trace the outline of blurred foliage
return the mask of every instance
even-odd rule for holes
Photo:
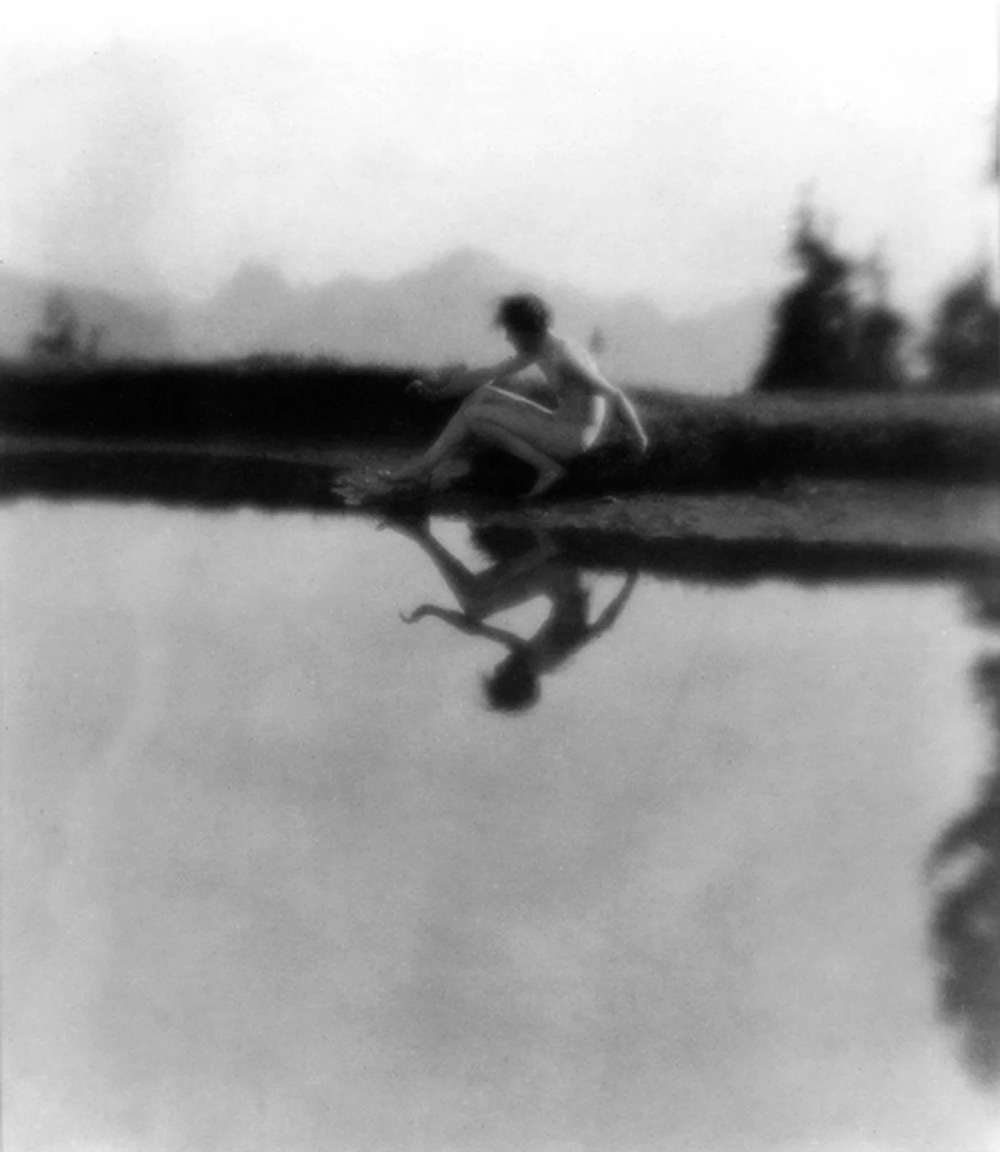
[[[945,293],[936,309],[926,347],[932,382],[937,389],[964,390],[979,388],[996,388],[1000,383],[1000,308],[991,291],[989,269],[985,262],[967,276],[951,286]]]
[[[92,325],[85,332],[76,307],[69,292],[57,288],[49,292],[45,299],[40,330],[30,337],[28,344],[28,356],[34,361],[74,364],[92,364],[100,358],[100,347],[104,332],[100,326]]]
[[[770,341],[752,388],[758,392],[805,391],[847,392],[896,390],[906,382],[899,355],[899,344],[908,327],[906,320],[888,301],[888,275],[883,262],[877,255],[858,262],[837,251],[829,230],[821,228],[812,205],[805,201],[798,209],[790,244],[790,256],[800,275],[777,302]]]
[[[977,803],[946,830],[933,850],[929,865],[930,875],[938,890],[932,924],[932,937],[938,969],[939,1005],[944,1016],[960,1030],[968,1064],[979,1079],[988,1084],[1000,1084],[1000,656],[993,655],[980,660],[975,672],[976,689],[990,714],[992,735],[991,769],[983,783]]]

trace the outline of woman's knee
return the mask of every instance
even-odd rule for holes
[[[464,401],[452,416],[448,423],[447,428],[452,434],[467,433],[471,425],[478,417],[478,411],[475,405],[469,405],[468,401]]]
[[[559,451],[560,439],[557,431],[548,422],[525,417],[524,413],[513,413],[495,408],[491,411],[481,411],[470,415],[469,422],[477,435],[485,439],[509,437],[513,437],[548,455],[554,455]]]
[[[494,438],[493,434],[496,426],[486,415],[481,409],[468,412],[463,421],[467,436],[472,439],[482,442],[489,442]]]
[[[467,396],[458,409],[459,413],[469,416],[473,416],[495,406],[495,395],[491,395],[488,389],[484,387],[475,390]]]

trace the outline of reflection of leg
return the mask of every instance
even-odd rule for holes
[[[420,546],[435,565],[449,587],[459,601],[464,604],[465,599],[474,592],[482,577],[470,570],[452,555],[444,546],[440,544],[426,527],[406,533]]]
[[[551,553],[543,548],[537,547],[527,554],[495,563],[482,572],[475,573],[464,565],[436,540],[425,525],[398,529],[416,542],[435,565],[450,589],[464,609],[472,611],[483,606],[484,599],[512,584],[516,585],[540,569],[548,565]]]

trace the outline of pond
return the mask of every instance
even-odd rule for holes
[[[724,1152],[976,1152],[1000,1146],[1000,1119],[987,1081],[995,1036],[987,986],[944,1021],[932,939],[942,893],[927,868],[939,838],[980,801],[997,742],[973,674],[1000,644],[970,613],[963,589],[944,582],[725,583],[571,564],[542,534],[506,542],[456,519],[380,527],[361,518],[21,500],[3,509],[5,1129],[11,1150],[456,1150]]]

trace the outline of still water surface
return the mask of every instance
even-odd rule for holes
[[[549,585],[569,608],[530,703],[514,714],[490,708],[486,680],[514,644],[429,612],[408,625],[401,617],[424,604],[456,609],[433,547],[361,520],[23,501],[3,511],[5,945],[4,949],[4,1125],[8,1151],[451,1150],[726,1152],[981,1152],[1000,1147],[1000,1118],[960,1061],[958,1038],[936,1018],[925,863],[936,838],[974,799],[992,739],[968,675],[993,639],[965,617],[960,590],[942,585],[805,588],[773,580],[740,589],[577,569]],[[489,618],[491,627],[528,637],[543,625],[547,604],[537,597]],[[487,567],[463,523],[433,523],[436,539],[474,572]],[[606,628],[581,643],[581,626],[603,616]]]

